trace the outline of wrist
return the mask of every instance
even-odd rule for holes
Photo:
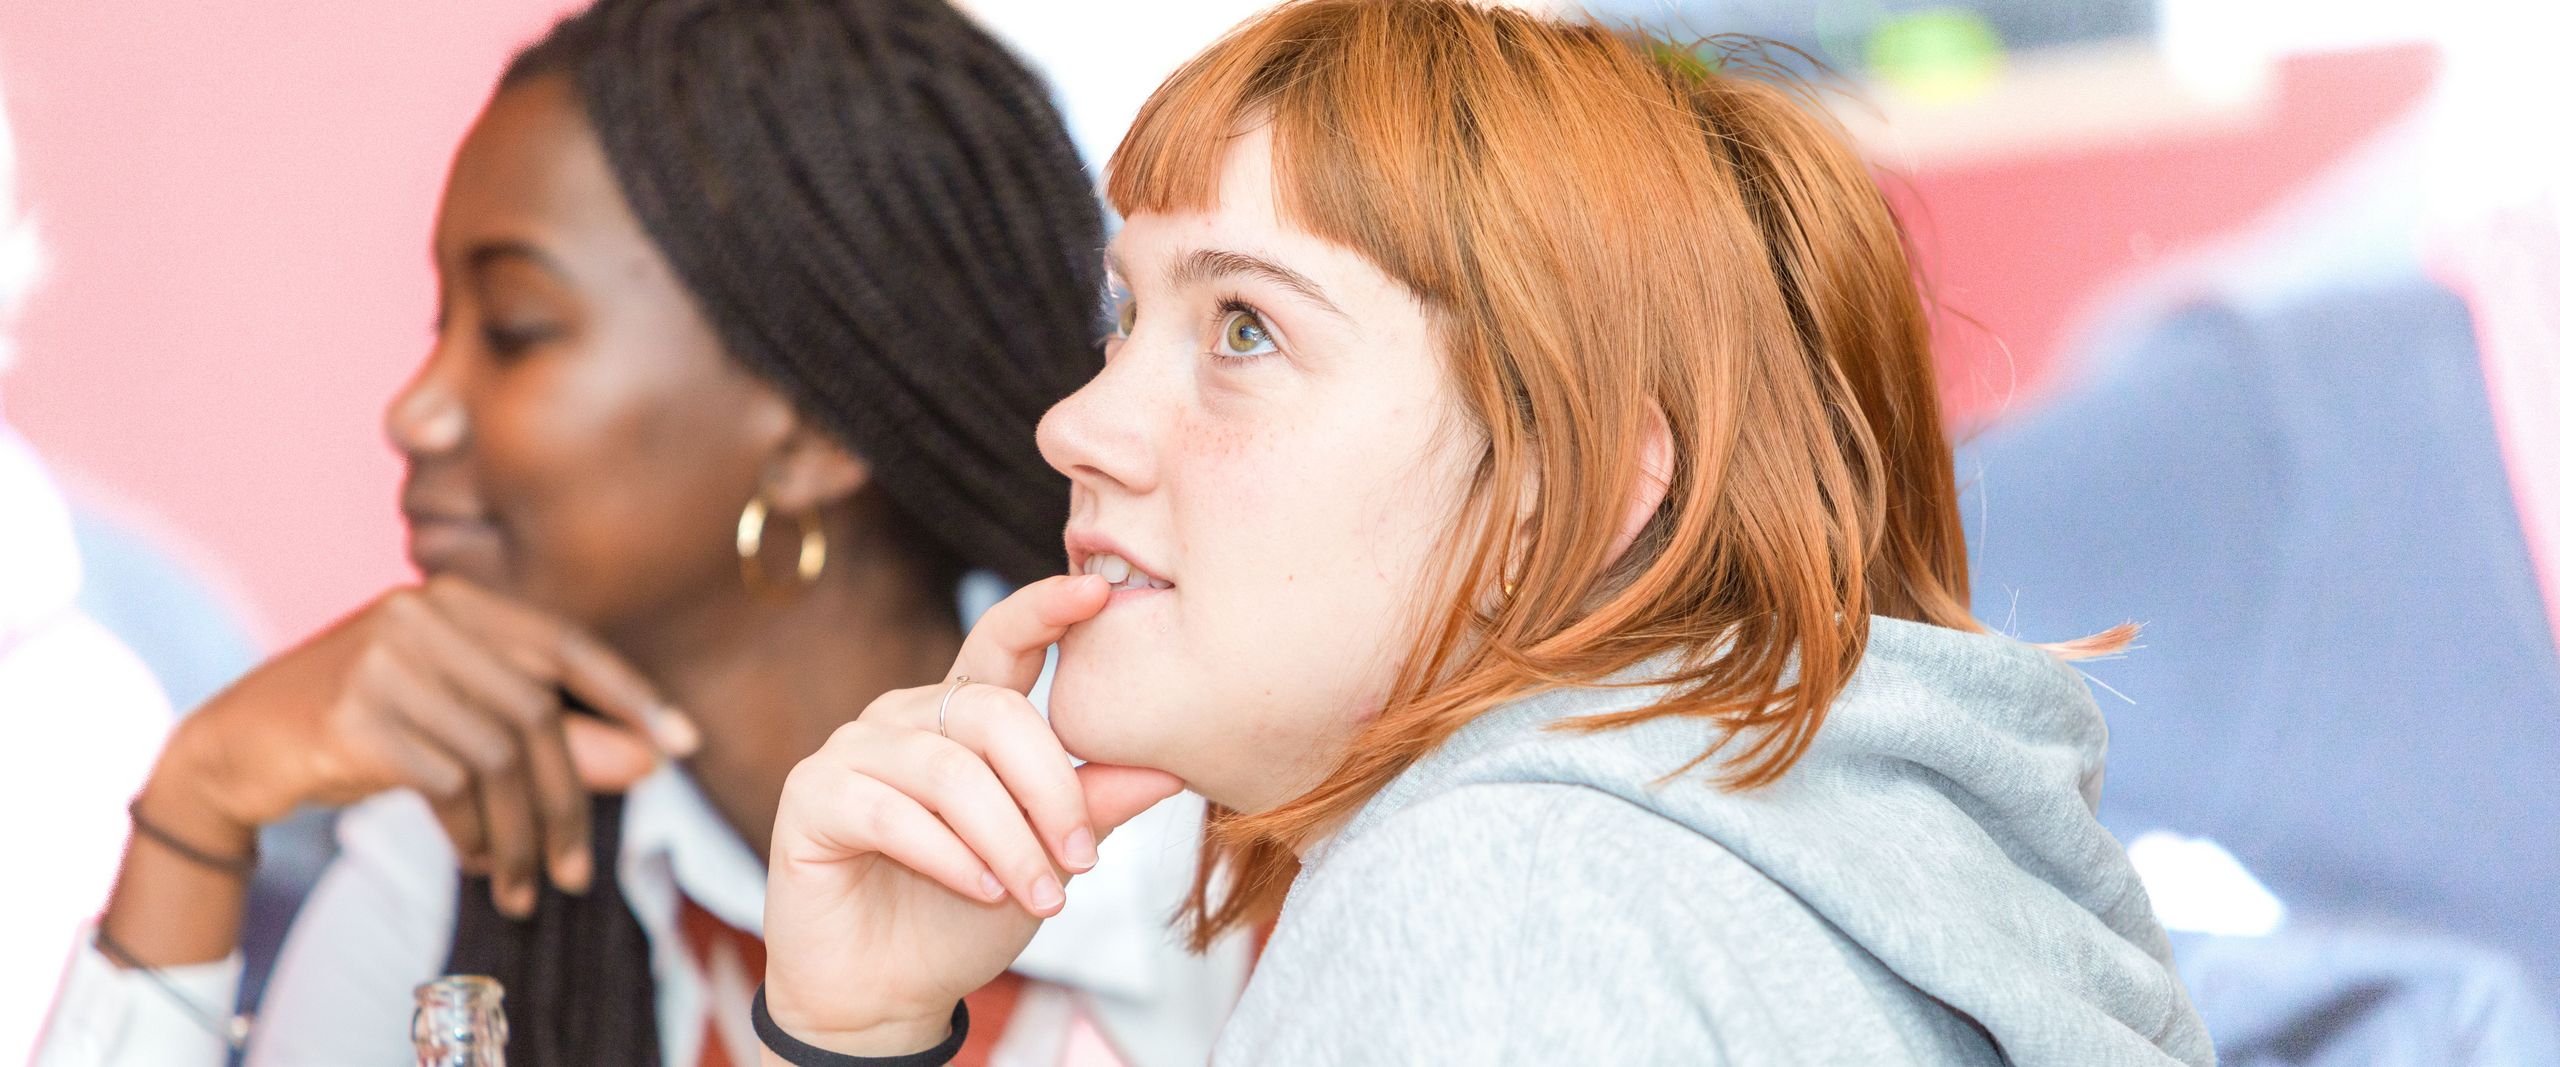
[[[787,993],[778,993],[768,984],[764,992],[768,1018],[792,1039],[827,1052],[858,1057],[901,1057],[934,1047],[951,1035],[954,1013],[950,1006],[914,1014],[891,1012],[846,1012],[841,1004],[829,1006],[830,1010],[812,1011],[793,1003]]]
[[[244,856],[253,853],[261,827],[283,813],[262,817],[254,804],[244,804],[224,784],[218,760],[206,758],[199,734],[182,723],[131,806],[136,814],[203,851],[224,856]]]

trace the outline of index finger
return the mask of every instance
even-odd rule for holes
[[[492,649],[511,661],[549,676],[586,706],[652,740],[664,751],[677,756],[689,755],[699,745],[699,733],[690,720],[665,701],[651,682],[604,644],[575,627],[459,579],[441,577],[427,584],[428,599],[459,622],[475,619],[483,625],[463,627],[477,638],[495,637],[499,647]]]
[[[954,663],[952,675],[1025,693],[1037,682],[1049,648],[1068,628],[1098,614],[1109,598],[1109,583],[1097,575],[1066,575],[1050,577],[1024,586],[986,611],[968,635]]]

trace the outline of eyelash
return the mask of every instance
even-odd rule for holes
[[[1123,283],[1113,280],[1106,283],[1103,295],[1103,320],[1101,334],[1096,341],[1097,346],[1107,355],[1117,343],[1126,339],[1128,331],[1123,328],[1124,313],[1134,323],[1134,297]]]
[[[1268,316],[1257,307],[1236,296],[1224,296],[1217,300],[1214,337],[1208,356],[1222,364],[1231,365],[1249,364],[1275,354],[1279,354],[1282,350]],[[1229,318],[1238,314],[1250,315],[1263,331],[1272,351],[1249,354],[1233,354],[1220,350]]]
[[[482,325],[479,331],[482,344],[499,360],[511,362],[535,347],[558,339],[561,333],[556,327],[510,328],[491,323]],[[447,316],[440,312],[430,320],[429,335],[433,338],[442,338],[451,326]]]
[[[1214,331],[1216,338],[1206,355],[1221,363],[1235,365],[1251,363],[1282,351],[1277,338],[1273,333],[1268,315],[1238,295],[1225,295],[1215,302]],[[1104,295],[1106,321],[1102,336],[1096,340],[1097,347],[1107,358],[1119,342],[1125,341],[1129,332],[1123,328],[1123,312],[1134,312],[1134,297],[1120,284],[1107,285]],[[1230,319],[1237,314],[1250,315],[1264,332],[1272,351],[1239,355],[1218,350],[1216,346],[1223,343],[1225,330]],[[1134,325],[1135,314],[1129,314],[1129,319]]]
[[[492,355],[502,361],[513,361],[539,346],[558,338],[559,331],[551,327],[521,328],[504,327],[492,324],[482,328],[482,338]]]

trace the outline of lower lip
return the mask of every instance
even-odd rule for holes
[[[1161,588],[1148,587],[1144,588],[1122,588],[1114,587],[1107,601],[1108,605],[1117,605],[1141,601],[1154,596],[1172,592],[1174,587]]]
[[[496,543],[496,531],[485,522],[437,518],[414,518],[409,521],[408,554],[414,565],[423,573],[433,573],[449,569],[473,554],[492,550]]]

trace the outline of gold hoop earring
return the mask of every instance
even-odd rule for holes
[[[814,511],[800,520],[801,539],[796,562],[797,576],[803,585],[814,584],[823,571],[827,560],[827,547],[822,524]]]
[[[765,584],[761,560],[762,536],[768,510],[761,492],[747,503],[738,520],[735,542],[742,580],[749,589],[760,589]]]
[[[770,510],[761,492],[742,509],[736,529],[735,544],[743,581],[751,589],[759,589],[769,585],[761,559],[764,532]],[[822,573],[827,561],[828,551],[822,524],[814,513],[799,520],[800,540],[794,573],[802,585],[814,583]]]

